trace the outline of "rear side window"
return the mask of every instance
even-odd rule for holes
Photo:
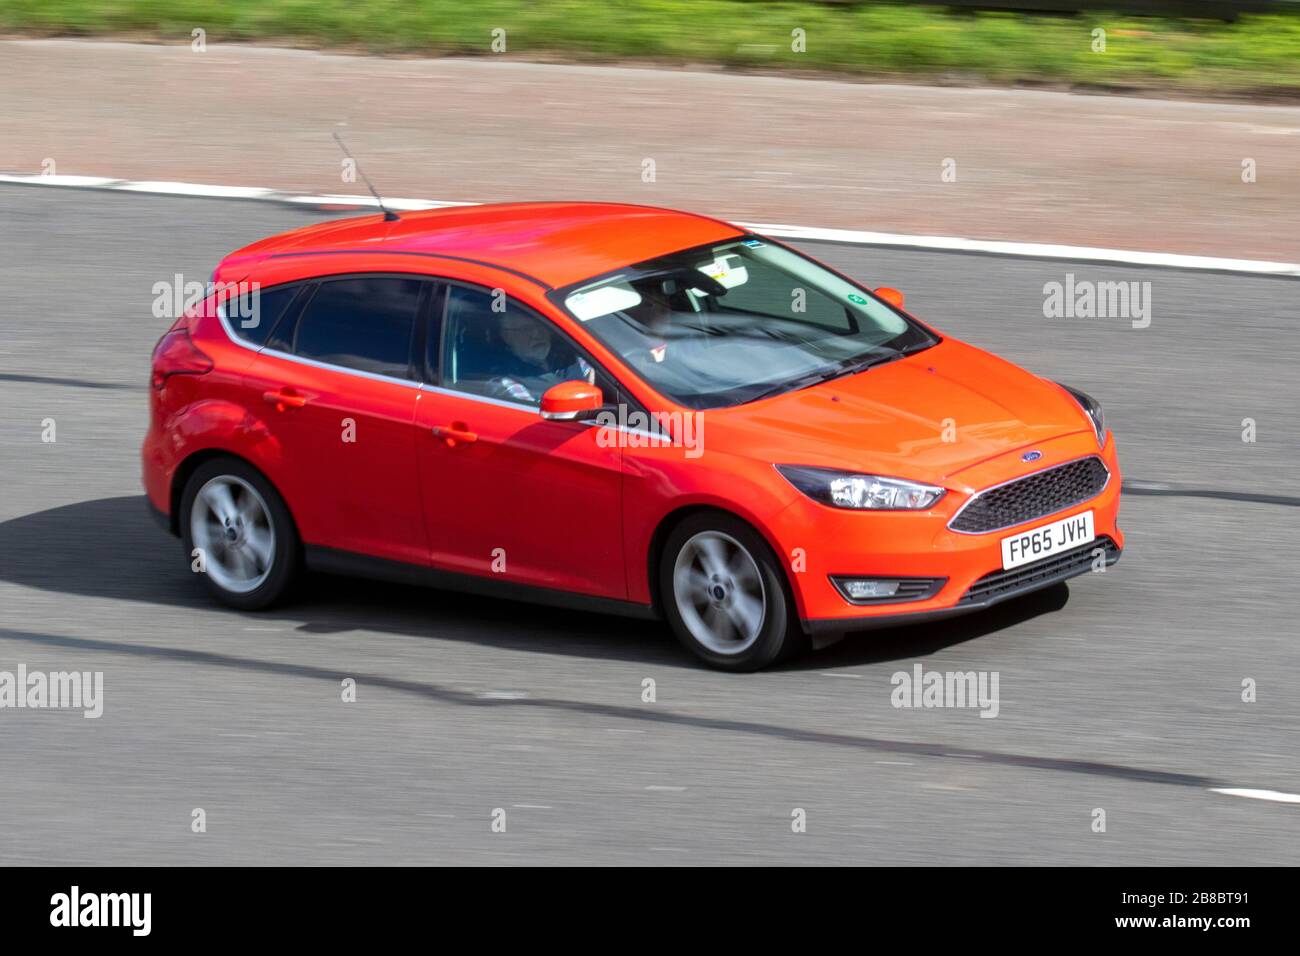
[[[265,344],[277,322],[302,288],[301,284],[263,289],[251,289],[225,303],[227,323],[237,337],[257,347]]]
[[[293,353],[299,356],[334,365],[401,378],[409,377],[412,338],[423,282],[417,279],[385,278],[358,278],[323,282],[303,310],[294,334]]]

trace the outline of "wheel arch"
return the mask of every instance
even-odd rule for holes
[[[281,490],[263,469],[247,457],[221,447],[211,447],[194,451],[181,461],[174,471],[169,491],[169,529],[173,535],[180,537],[180,507],[185,488],[193,474],[202,466],[208,462],[216,459],[227,458],[235,460],[255,471],[275,492],[283,503],[294,525],[293,530],[297,532],[297,521],[290,503]]]
[[[664,612],[658,584],[658,570],[668,538],[676,527],[689,518],[704,513],[718,514],[743,523],[752,529],[768,546],[780,569],[784,585],[797,610],[802,614],[801,598],[799,592],[790,576],[790,570],[781,548],[773,538],[768,529],[745,514],[716,504],[698,502],[682,505],[665,514],[660,520],[651,537],[646,564],[643,570],[646,575],[653,608],[657,617],[663,618]]]

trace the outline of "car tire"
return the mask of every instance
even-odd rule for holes
[[[275,603],[287,594],[296,578],[301,562],[301,548],[294,522],[281,496],[267,479],[250,464],[229,456],[206,461],[189,477],[181,497],[178,524],[191,570],[201,570],[205,585],[218,600],[239,610],[259,610]]]
[[[658,570],[661,607],[674,634],[685,647],[712,667],[730,671],[754,671],[793,656],[807,645],[782,570],[768,544],[757,531],[740,519],[718,512],[692,514],[675,527],[666,539]]]

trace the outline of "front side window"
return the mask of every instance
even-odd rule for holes
[[[453,285],[448,288],[443,338],[442,383],[446,388],[539,407],[543,393],[555,384],[575,380],[596,381],[596,370],[546,320],[510,301],[505,295]],[[609,387],[602,381],[601,385],[609,395]]]
[[[410,377],[411,343],[421,292],[425,284],[417,279],[376,277],[324,281],[305,307],[295,329],[292,351],[299,356],[334,365],[400,378]]]
[[[658,392],[689,408],[708,408],[740,404],[841,376],[930,347],[938,342],[933,335],[863,289],[794,251],[751,236],[671,254],[551,293],[553,299]]]

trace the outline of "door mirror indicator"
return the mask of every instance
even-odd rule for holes
[[[574,420],[585,413],[596,411],[603,407],[603,393],[599,387],[582,380],[573,380],[560,383],[549,388],[542,396],[540,414],[543,419],[552,420]]]
[[[904,303],[904,294],[900,291],[894,288],[888,287],[880,287],[875,290],[875,294],[880,298],[892,305],[898,308],[902,308]]]

